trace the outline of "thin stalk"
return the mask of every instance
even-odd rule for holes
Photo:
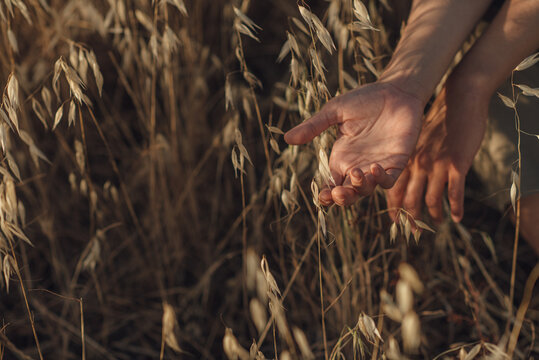
[[[31,325],[32,330],[38,353],[40,360],[43,360],[43,357],[39,341],[35,327],[34,319],[30,309],[28,300],[26,292],[20,272],[13,245],[12,241],[8,236],[7,238],[9,243],[12,256],[16,267],[15,272],[18,278],[23,296],[27,312]]]
[[[321,317],[322,327],[323,339],[324,351],[325,359],[328,360],[327,343],[326,331],[325,318],[324,306],[323,293],[322,270],[321,255],[321,242],[320,229],[320,225],[318,222],[317,231],[318,255],[318,263],[319,277],[320,295]]]
[[[515,120],[517,128],[517,135],[518,167],[517,192],[518,190],[516,205],[515,231],[513,251],[512,262],[510,286],[508,317],[507,330],[509,326],[510,318],[512,317],[513,309],[514,292],[516,275],[516,266],[519,237],[520,223],[520,190],[521,168],[522,164],[521,147],[520,124],[519,116],[515,105],[514,109],[515,115]],[[515,95],[514,76],[514,71],[511,74],[511,82],[513,103],[516,103]]]
[[[85,332],[84,320],[83,311],[83,301],[82,296],[80,299],[79,297],[80,312],[81,332],[82,352],[82,360],[86,360]]]
[[[539,277],[539,263],[534,267],[527,280],[525,286],[523,299],[517,313],[516,317],[515,324],[511,333],[507,351],[509,358],[513,358],[513,353],[516,347],[519,334],[522,326],[523,320],[533,295],[533,290],[536,282]]]

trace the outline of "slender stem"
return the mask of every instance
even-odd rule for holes
[[[343,93],[345,92],[344,81],[343,71],[344,71],[343,67],[344,57],[343,53],[343,49],[340,45],[338,51],[338,76],[339,88],[342,94]]]
[[[248,299],[245,279],[247,278],[247,229],[246,218],[247,212],[245,211],[246,205],[244,179],[243,169],[241,169],[240,174],[241,193],[242,207],[242,289],[243,309],[248,317]]]
[[[34,319],[32,313],[30,309],[28,300],[27,296],[22,277],[20,273],[19,268],[14,249],[12,240],[8,236],[7,238],[9,243],[12,256],[16,267],[15,272],[18,278],[23,296],[27,312],[31,325],[32,330],[38,353],[40,360],[43,360],[43,357],[39,341],[35,327]]]
[[[268,174],[270,178],[274,175],[271,166],[271,159],[269,153],[268,143],[266,137],[259,107],[253,85],[250,82],[249,86],[250,92],[251,97],[252,97],[256,112],[258,125],[262,140],[266,159]],[[241,56],[241,68],[242,72],[248,72],[247,66],[245,62],[244,57],[243,46],[240,33],[236,31],[237,36],[239,45],[238,48],[240,52]]]
[[[508,346],[508,352],[509,358],[512,358],[513,353],[516,347],[519,334],[522,326],[523,320],[533,295],[533,290],[536,282],[539,277],[539,263],[534,267],[527,280],[525,286],[523,298],[518,310],[516,316],[515,324],[512,330]]]
[[[517,195],[516,208],[515,231],[513,251],[510,286],[509,304],[509,317],[507,326],[509,326],[510,318],[512,317],[513,309],[514,292],[516,275],[516,266],[519,237],[520,223],[520,184],[522,160],[521,151],[520,121],[515,104],[514,109],[518,140],[517,139],[518,162],[518,177],[516,187],[517,185]],[[514,76],[514,71],[511,74],[511,80],[513,103],[516,103],[515,95]]]
[[[275,320],[272,321],[273,335],[274,353],[274,358],[277,360],[278,360],[278,352],[277,348],[276,333]]]
[[[323,297],[322,267],[321,258],[321,242],[320,229],[320,225],[318,222],[317,231],[318,255],[319,280],[320,292],[321,316],[322,325],[323,339],[324,351],[325,359],[328,360],[327,343],[325,320],[324,302]]]
[[[79,297],[80,312],[81,332],[82,352],[82,360],[86,360],[86,356],[85,339],[85,328],[84,324],[83,307],[83,301],[82,296],[80,299]]]

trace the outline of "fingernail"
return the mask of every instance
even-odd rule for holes
[[[354,177],[359,178],[361,177],[361,172],[357,169],[353,169],[351,173]]]

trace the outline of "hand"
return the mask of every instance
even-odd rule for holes
[[[420,131],[423,105],[419,99],[388,83],[379,82],[361,87],[331,100],[315,115],[285,134],[285,141],[290,144],[304,144],[310,141],[332,125],[338,125],[338,135],[330,154],[329,165],[335,184],[321,191],[319,198],[322,204],[328,206],[334,202],[342,206],[350,205],[356,201],[360,195],[365,196],[371,194],[377,184],[385,188],[391,187],[405,167],[414,148]]]
[[[488,113],[488,104],[489,96],[480,90],[473,94],[476,87],[464,83],[460,84],[452,76],[435,100],[428,113],[416,147],[416,151],[407,168],[392,189],[386,191],[386,195],[391,217],[395,220],[399,208],[403,207],[414,218],[420,217],[425,187],[425,203],[432,218],[437,222],[441,222],[443,217],[442,204],[442,199],[446,183],[448,188],[448,195],[453,221],[459,222],[463,216],[465,177],[480,146],[485,130]]]

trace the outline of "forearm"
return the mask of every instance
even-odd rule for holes
[[[434,89],[449,66],[455,54],[486,10],[491,0],[415,0],[406,26],[390,62],[379,81],[391,82],[402,90],[413,95],[425,104],[430,97]]]
[[[491,95],[510,74],[513,69],[527,56],[539,47],[539,0],[508,0],[483,35],[466,55],[452,76],[458,82],[487,98]]]

